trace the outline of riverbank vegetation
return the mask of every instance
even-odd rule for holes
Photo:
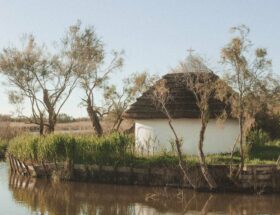
[[[25,135],[14,138],[10,143],[7,151],[23,161],[38,162],[61,162],[70,161],[76,164],[87,164],[108,165],[115,166],[119,165],[124,166],[137,166],[146,167],[151,165],[154,166],[164,166],[177,165],[178,160],[175,156],[169,155],[166,153],[159,154],[147,157],[139,156],[135,150],[134,138],[130,135],[114,133],[100,137],[90,135],[82,136],[78,135],[54,134],[43,137],[31,135]]]
[[[124,166],[143,167],[156,166],[160,167],[167,166],[174,166],[178,165],[179,159],[174,153],[168,151],[164,151],[146,156],[141,155],[135,148],[134,138],[130,135],[114,133],[100,137],[92,135],[84,135],[56,134],[48,135],[44,137],[26,134],[21,136],[16,137],[10,141],[7,151],[23,161],[38,163],[45,162],[51,162],[56,163],[69,161],[75,164],[85,164],[89,165],[94,164],[105,166]],[[246,157],[245,162],[247,164],[276,164],[276,162],[280,153],[280,141],[273,141],[260,145],[253,145]],[[218,154],[206,155],[206,163],[214,165],[224,164],[228,164],[232,163],[237,164],[240,162],[240,158],[236,152],[232,158],[230,154]],[[199,157],[197,156],[183,155],[183,158],[187,165],[194,165],[199,164]],[[7,145],[3,145],[3,147],[7,147]]]

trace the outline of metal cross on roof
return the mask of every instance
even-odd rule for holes
[[[191,48],[190,47],[187,51],[189,52],[189,55],[193,55],[191,54],[195,51]]]

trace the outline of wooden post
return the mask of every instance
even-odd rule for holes
[[[15,175],[14,188],[18,188],[18,174]]]
[[[276,191],[276,170],[277,170],[276,166],[274,167],[272,167],[271,177],[272,183],[272,187],[273,191]]]
[[[22,162],[25,168],[27,174],[30,175],[31,175],[29,169],[27,164],[26,166],[26,163],[24,161]]]
[[[11,176],[12,180],[11,183],[12,187],[15,187],[15,183],[16,177],[15,177],[16,175],[15,171]]]
[[[24,174],[24,170],[22,166],[21,162],[18,158],[16,161],[18,165],[20,173],[20,174]]]
[[[256,172],[257,174],[256,167],[255,165],[252,166],[253,170],[253,181],[254,191],[258,190],[257,189],[257,176]]]
[[[14,156],[13,159],[13,160],[16,167],[16,171],[19,175],[20,173],[20,169],[18,165],[17,160]]]
[[[11,170],[12,173],[14,171],[11,161],[10,154],[8,152],[8,157]]]
[[[24,176],[26,173],[26,169],[23,163],[23,161],[18,160],[21,170],[21,172]]]
[[[15,164],[13,155],[10,155],[10,158],[11,164],[13,168],[13,172],[16,173],[17,171],[16,165]]]

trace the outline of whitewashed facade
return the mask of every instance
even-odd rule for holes
[[[164,151],[162,150],[169,151],[173,148],[172,147],[171,141],[174,140],[174,136],[170,128],[166,119],[136,119],[135,122],[135,137],[137,146],[139,150],[145,153],[154,153]],[[239,133],[237,120],[228,120],[222,124],[217,122],[213,118],[208,124],[205,135],[204,150],[204,154],[222,153],[231,152]],[[182,149],[184,153],[193,155],[197,153],[197,148],[199,137],[199,133],[201,125],[200,123],[200,119],[174,119],[173,124],[178,135],[182,140]]]

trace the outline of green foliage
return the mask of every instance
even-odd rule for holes
[[[17,137],[10,141],[7,151],[22,160],[32,160],[36,162],[46,161],[53,162],[59,162],[70,161],[77,164],[92,164],[118,166],[139,167],[160,167],[177,166],[179,161],[176,155],[168,153],[163,153],[151,156],[141,157],[134,153],[134,139],[128,135],[115,133],[100,137],[98,137],[91,135],[85,135],[53,134],[43,137],[31,135],[25,135]],[[258,164],[275,162],[280,154],[280,141],[271,141],[264,144],[256,144],[251,147],[246,160],[246,163]],[[222,164],[239,163],[241,159],[235,153],[232,160],[229,153],[223,154],[214,154],[205,156],[207,164]],[[185,155],[184,158],[189,166],[199,164],[198,156]],[[7,143],[4,141],[0,141],[0,152],[7,147]]]
[[[249,133],[247,140],[247,143],[245,149],[248,164],[249,163],[260,163],[258,164],[265,163],[263,162],[269,163],[269,161],[275,162],[278,158],[280,155],[280,140],[270,140],[270,135],[266,132],[262,130],[254,130]]]
[[[134,140],[129,136],[116,133],[100,137],[92,136],[86,136],[76,138],[76,144],[75,162],[90,164],[93,163],[104,165],[108,165],[111,164],[115,165],[119,162],[121,162],[131,155],[133,151],[133,146]]]
[[[257,147],[260,146],[264,146],[269,140],[270,142],[270,137],[268,133],[260,129],[261,130],[259,130],[253,129],[255,130],[251,130],[247,136],[247,144],[243,146],[244,152],[246,158],[250,158],[252,153],[252,149]]]
[[[270,142],[270,137],[268,133],[262,130],[253,130],[251,131],[250,131],[247,137],[247,141],[249,145],[265,145],[269,140]]]
[[[16,137],[9,142],[8,151],[8,152],[12,154],[18,158],[24,160],[37,160],[37,155],[39,138],[33,135],[24,135]]]
[[[225,153],[221,154],[217,154],[207,155],[206,159],[207,163],[212,164],[230,164],[231,162],[234,163],[240,163],[240,157],[239,157],[235,155],[234,155],[232,159],[231,158],[231,154],[229,153]]]
[[[254,165],[258,165],[267,164],[265,165],[271,164],[275,164],[275,161],[271,160],[264,160],[256,158],[254,159],[247,159],[249,158],[245,159],[245,163],[247,164]]]
[[[108,164],[112,164],[123,159],[133,151],[133,140],[130,136],[114,133],[109,135],[100,137],[92,136],[76,136],[64,134],[52,134],[45,137],[38,137],[30,135],[26,135],[17,137],[12,140],[9,146],[8,151],[12,154],[20,159],[26,160],[47,161],[54,162],[73,161],[74,163],[85,164],[90,164],[95,163],[104,165]]]
[[[257,159],[261,161],[274,161],[274,163],[275,163],[280,155],[280,142],[279,140],[277,141],[269,142],[265,145],[254,145],[252,146],[251,151],[249,155],[249,159],[252,160]]]
[[[38,145],[38,158],[39,160],[58,161],[73,160],[74,158],[74,154],[76,146],[76,142],[75,138],[70,135],[60,134],[52,134],[45,137],[43,137],[39,138]]]
[[[256,129],[260,129],[268,133],[271,139],[279,139],[280,137],[280,115],[278,114],[269,113],[266,111],[262,111],[256,114],[256,123],[255,127]]]
[[[141,168],[142,167],[164,167],[173,166],[177,166],[179,161],[178,157],[171,155],[163,153],[164,154],[147,157],[136,157],[130,161],[129,166],[137,167]]]

